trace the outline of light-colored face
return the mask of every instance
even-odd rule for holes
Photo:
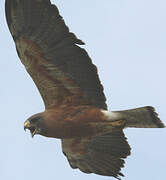
[[[43,120],[42,115],[42,113],[41,113],[34,115],[27,119],[24,123],[24,130],[29,129],[32,136],[33,138],[35,134],[41,134],[42,132],[42,118]]]

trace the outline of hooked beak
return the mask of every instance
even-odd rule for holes
[[[28,130],[31,126],[30,122],[28,120],[24,122],[24,130],[26,131],[27,128]]]
[[[24,122],[24,129],[26,132],[26,129],[29,129],[31,133],[32,139],[37,132],[37,127],[31,124],[29,120],[28,120]]]

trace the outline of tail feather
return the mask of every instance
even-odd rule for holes
[[[147,110],[148,109],[152,119],[153,123],[157,125],[155,126],[158,126],[158,128],[164,128],[165,126],[163,122],[162,122],[158,116],[158,114],[159,113],[155,112],[155,108],[150,106],[147,106]]]
[[[157,113],[156,113],[154,108],[150,106],[146,106],[144,107],[133,109],[121,111],[111,111],[113,112],[106,111],[102,111],[107,119],[109,121],[113,121],[124,120],[125,122],[125,127],[129,127],[144,128],[164,128],[165,126],[161,120],[159,118]]]
[[[155,111],[154,107],[148,106],[144,107],[129,110],[123,111],[119,111],[119,113],[122,113],[126,121],[126,127],[130,127],[143,128],[164,128],[165,126],[159,118],[157,113]]]

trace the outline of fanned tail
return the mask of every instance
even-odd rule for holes
[[[143,107],[134,109],[133,109],[122,111],[118,111],[112,112],[117,115],[115,116],[121,119],[125,119],[125,127],[145,128],[164,128],[165,126],[161,120],[159,119],[158,115],[155,111],[154,107],[148,106]]]

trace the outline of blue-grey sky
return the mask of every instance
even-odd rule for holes
[[[166,82],[165,84],[166,70],[166,4],[166,0],[95,0],[67,0],[51,0],[58,6],[60,13],[64,18],[66,23],[75,34],[86,43],[85,47],[92,59],[93,63],[97,65],[106,96],[109,109],[114,110],[119,110],[138,107],[147,105],[151,105],[155,107],[161,119],[166,123]],[[34,180],[38,179],[42,180],[51,179],[94,180],[100,180],[115,179],[108,177],[104,177],[96,175],[89,175],[82,173],[78,170],[71,170],[66,159],[61,152],[61,148],[59,140],[36,136],[32,139],[29,133],[25,133],[23,129],[23,123],[27,118],[33,114],[44,110],[43,102],[37,89],[18,58],[13,41],[9,33],[5,19],[4,8],[4,0],[0,0],[0,7],[0,80],[1,84],[0,103],[0,111],[1,115],[0,124],[0,139],[1,143],[0,152],[0,179],[7,180]],[[150,180],[165,179],[166,159],[166,129],[133,129],[126,129],[125,133],[132,148],[132,155],[126,161],[125,167],[122,171],[125,175],[124,180],[136,180],[145,179]]]

